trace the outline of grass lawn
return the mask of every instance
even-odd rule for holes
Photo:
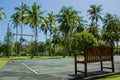
[[[120,80],[120,74],[113,74],[115,75],[111,75],[98,78],[92,79],[90,80]]]
[[[9,58],[1,57],[0,58],[0,68],[1,68],[7,63],[8,59]]]

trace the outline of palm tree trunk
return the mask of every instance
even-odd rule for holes
[[[116,41],[117,47],[117,53],[119,56],[118,45],[118,41]]]
[[[20,44],[21,44],[19,56],[21,56],[22,48],[22,36],[23,24],[21,22],[21,35]]]
[[[69,56],[71,56],[72,52],[72,47],[71,49],[72,41],[71,42],[72,38],[73,32],[72,34],[73,30],[72,28],[70,32],[70,37],[69,42],[70,40],[69,52]]]
[[[50,56],[52,56],[51,49],[51,45],[52,43],[51,38],[51,34],[52,34],[50,29],[50,48],[49,52]]]
[[[45,55],[47,55],[47,43],[45,46],[46,49],[45,50]],[[46,33],[46,44],[47,42],[47,31]]]
[[[64,50],[63,57],[65,57],[67,53],[67,42],[68,38],[67,37],[67,33],[65,33],[64,36]]]
[[[37,43],[38,39],[36,38],[38,38],[38,34],[37,27],[35,27],[35,32],[36,32],[35,36],[36,34],[35,41],[35,55],[38,55],[38,47]]]
[[[16,28],[16,42],[17,44],[18,35],[18,25]],[[15,46],[16,48],[16,52],[15,50],[16,54],[18,52],[17,47],[17,45]],[[15,56],[16,56],[16,55],[15,54]]]

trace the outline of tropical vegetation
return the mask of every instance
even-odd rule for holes
[[[15,12],[11,15],[11,19],[9,24],[8,26],[7,32],[4,39],[4,43],[0,43],[0,56],[29,56],[32,58],[35,56],[62,56],[64,57],[68,55],[69,56],[74,55],[72,54],[76,51],[83,53],[84,47],[84,46],[89,45],[106,45],[106,46],[110,45],[114,47],[115,49],[115,53],[118,54],[120,53],[119,51],[120,31],[120,18],[118,15],[107,13],[103,13],[102,10],[103,10],[102,5],[91,5],[89,9],[87,11],[89,20],[84,20],[84,16],[81,16],[80,11],[76,11],[72,6],[67,6],[69,7],[64,6],[61,8],[58,14],[56,14],[52,11],[48,13],[40,8],[42,7],[35,2],[30,6],[27,5],[22,2],[21,5],[14,8]],[[23,30],[25,26],[29,26],[29,27],[34,33],[35,34],[30,36],[34,37],[34,40],[30,41],[25,40]],[[38,42],[38,36],[40,32],[43,32],[46,37],[45,38],[45,42]],[[2,12],[3,7],[0,7],[0,21],[2,21],[6,16],[4,12]],[[16,34],[12,33],[11,28],[16,29]],[[44,15],[46,12],[47,14],[46,16]],[[15,39],[15,42],[13,42],[13,39]],[[13,26],[9,26],[10,24]],[[19,32],[20,29],[20,34]]]

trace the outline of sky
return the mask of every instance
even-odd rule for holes
[[[15,13],[14,7],[20,7],[20,3],[22,2],[27,5],[30,6],[35,2],[38,3],[36,4],[41,6],[41,10],[46,11],[44,14],[44,16],[48,15],[46,14],[52,12],[52,10],[54,14],[58,14],[60,10],[63,6],[72,6],[73,8],[74,9],[81,12],[80,15],[81,16],[83,16],[85,20],[89,21],[88,16],[87,10],[90,9],[90,5],[102,5],[102,13],[109,13],[117,15],[120,17],[120,0],[0,0],[0,7],[2,7],[5,9],[1,11],[4,12],[6,15],[7,16],[6,19],[5,19],[1,22],[0,23],[0,42],[4,42],[4,38],[6,34],[8,23],[10,22],[11,18],[10,18],[13,13]],[[30,27],[29,26],[25,26],[23,30],[23,34],[33,34]],[[38,37],[38,41],[45,41],[45,37],[44,33],[40,32]],[[22,37],[28,40],[28,41],[33,40],[31,37],[26,36]],[[12,27],[12,29],[11,29],[13,33],[15,33],[15,29],[14,28],[13,30],[13,26],[9,26]]]

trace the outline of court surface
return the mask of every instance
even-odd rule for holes
[[[9,61],[8,62],[1,70],[0,68],[0,80],[82,80],[87,79],[92,76],[96,76],[101,75],[111,74],[111,70],[104,70],[104,72],[100,72],[100,63],[89,63],[88,66],[88,73],[89,71],[88,75],[90,76],[86,77],[83,77],[85,76],[81,73],[77,74],[79,75],[74,75],[74,59],[72,58],[64,58],[62,59],[46,59],[34,60],[30,59],[26,60],[13,60],[13,63],[11,60]],[[116,74],[118,72],[119,74],[120,70],[120,56],[115,56],[114,59],[115,66],[115,70]],[[80,69],[84,70],[84,68],[83,64],[79,64],[79,69]],[[111,66],[110,63],[111,62],[104,62],[104,65],[107,66]]]

